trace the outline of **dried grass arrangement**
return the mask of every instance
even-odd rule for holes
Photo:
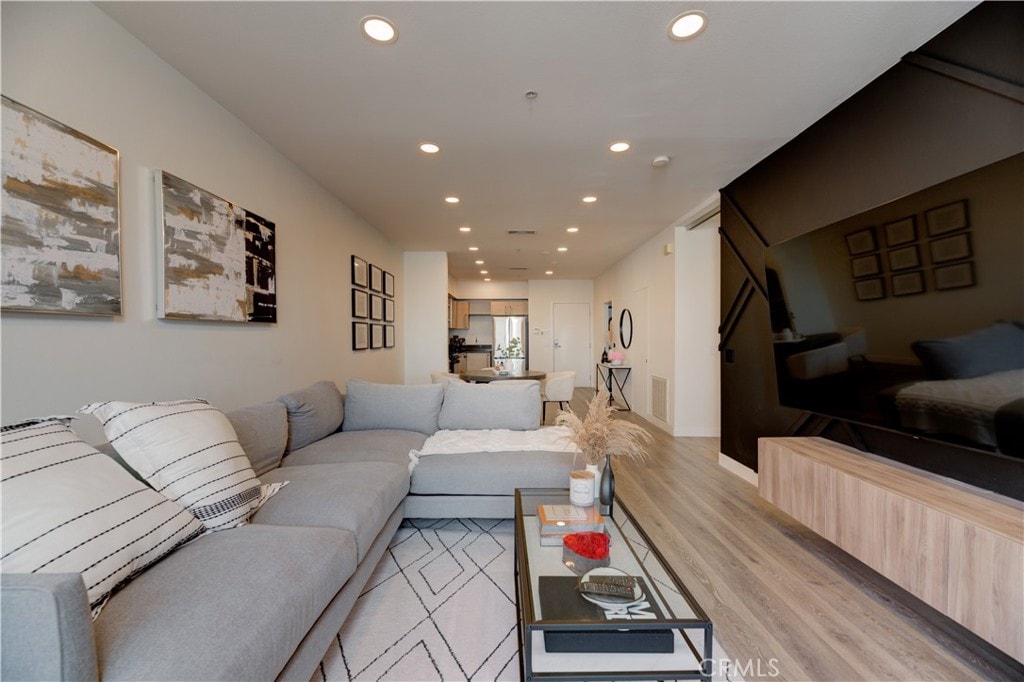
[[[599,465],[605,462],[606,455],[620,456],[643,462],[648,456],[646,446],[653,442],[651,435],[643,428],[630,422],[612,417],[614,411],[609,402],[609,395],[607,391],[599,390],[589,403],[586,416],[582,420],[570,410],[559,412],[555,421],[556,425],[567,427],[570,432],[569,439],[579,448],[586,463],[593,465]]]

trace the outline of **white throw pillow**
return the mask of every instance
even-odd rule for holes
[[[186,507],[211,531],[221,530],[245,524],[250,516],[287,482],[261,485],[227,417],[204,400],[193,399],[177,401],[149,403],[107,402],[90,404],[81,408],[80,412],[95,415],[101,422],[108,440],[126,462],[158,492]]]
[[[203,526],[189,511],[145,486],[117,463],[84,442],[62,420],[46,419],[12,425],[2,428],[2,478],[0,484],[2,503],[2,571],[6,573],[82,573],[94,619],[110,594],[122,584],[182,544],[204,532]]]

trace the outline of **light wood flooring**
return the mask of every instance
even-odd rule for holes
[[[840,681],[865,680],[935,680],[1024,679],[1024,669],[1009,658],[994,655],[977,638],[759,498],[757,488],[718,465],[718,438],[673,438],[632,413],[620,412],[618,416],[646,426],[655,439],[650,463],[638,465],[626,461],[616,465],[616,496],[630,511],[712,619],[715,635],[731,659],[744,663],[761,660],[762,678],[746,673],[745,679]],[[578,388],[570,407],[582,415],[594,390]]]

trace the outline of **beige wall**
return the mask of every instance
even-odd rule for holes
[[[4,313],[2,320],[2,421],[6,423],[37,415],[74,412],[81,404],[102,399],[153,400],[200,396],[228,409],[268,399],[325,377],[342,383],[349,377],[395,382],[402,381],[404,333],[399,322],[396,350],[351,352],[349,257],[353,253],[395,274],[397,291],[405,287],[402,256],[382,235],[351,212],[263,140],[133,38],[93,5],[86,3],[2,3],[2,81],[4,94],[121,151],[121,221],[123,317],[103,318]],[[274,325],[240,325],[159,320],[156,316],[156,228],[153,172],[161,168],[276,222],[279,322]],[[402,320],[404,303],[400,295],[395,315]]]

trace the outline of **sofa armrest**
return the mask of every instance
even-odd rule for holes
[[[85,587],[80,574],[38,574],[4,574],[0,580],[0,621],[2,676],[3,680],[99,680],[93,625]]]

